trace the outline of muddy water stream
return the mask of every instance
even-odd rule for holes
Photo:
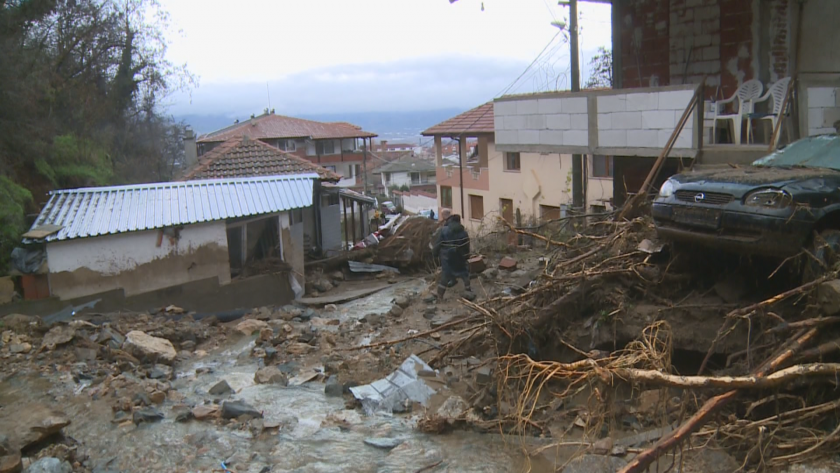
[[[414,425],[421,412],[403,415],[375,414],[367,416],[360,409],[346,410],[343,398],[325,397],[323,383],[316,381],[297,386],[257,385],[253,379],[259,361],[249,355],[255,341],[247,338],[205,357],[179,366],[171,386],[186,397],[181,404],[197,405],[213,398],[206,391],[220,380],[226,380],[236,392],[230,399],[242,400],[264,412],[264,423],[279,423],[281,427],[256,434],[248,428],[235,429],[208,421],[175,422],[172,402],[167,401],[160,409],[167,417],[159,423],[122,426],[112,423],[111,399],[93,399],[67,375],[17,375],[0,385],[0,406],[26,409],[26,402],[41,402],[58,407],[73,420],[64,433],[87,451],[93,472],[201,472],[222,471],[222,461],[234,472],[414,472],[419,470],[437,472],[471,472],[555,471],[544,461],[526,458],[519,438],[503,438],[498,435],[460,432],[444,435],[426,435],[415,431]],[[417,291],[417,282],[397,286],[340,307],[337,317],[357,317],[372,311],[386,310],[391,299],[403,291]],[[401,439],[402,443],[391,450],[376,448],[363,443],[368,438]]]

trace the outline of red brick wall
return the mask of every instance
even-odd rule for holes
[[[706,98],[712,97],[720,85],[719,97],[730,97],[742,82],[759,76],[756,66],[760,67],[772,81],[789,75],[788,66],[790,27],[790,0],[623,0],[620,5],[621,70],[623,87],[630,88],[700,82],[703,76],[707,77]],[[768,31],[770,48],[769,57],[757,57],[759,49],[754,40],[761,29],[754,11],[756,5],[769,11],[769,26],[763,30]]]
[[[624,88],[634,88],[670,84],[669,55],[669,0],[658,0],[630,1],[624,0],[621,5],[621,45],[622,83]]]

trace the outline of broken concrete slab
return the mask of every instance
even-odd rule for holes
[[[345,292],[335,295],[319,297],[302,298],[295,302],[305,305],[316,307],[325,306],[329,304],[338,304],[351,301],[373,294],[389,287],[389,284],[382,284],[358,290]]]
[[[430,398],[435,392],[418,373],[422,371],[433,371],[431,367],[418,357],[412,354],[401,365],[398,369],[386,377],[369,384],[350,388],[351,393],[361,402],[366,412],[370,413],[383,410],[390,412],[398,405],[405,405],[406,400],[419,403],[425,406]]]
[[[165,339],[151,336],[141,331],[132,331],[127,334],[123,347],[127,352],[140,359],[146,358],[163,363],[171,364],[177,355],[175,348],[170,341]]]
[[[375,264],[371,264],[354,261],[350,260],[348,263],[349,270],[354,273],[372,273],[389,272],[398,274],[400,273],[399,269],[390,266]]]

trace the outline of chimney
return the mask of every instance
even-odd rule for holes
[[[197,154],[196,137],[194,131],[190,127],[186,127],[184,134],[184,146],[185,150],[184,163],[184,168],[189,169],[197,163],[198,156]]]
[[[387,146],[388,141],[386,140],[380,140],[380,152],[385,153],[388,151]]]

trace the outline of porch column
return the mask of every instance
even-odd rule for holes
[[[351,206],[351,229],[352,233],[353,243],[354,244],[357,242],[356,237],[355,214],[355,202],[354,200],[350,200]]]
[[[345,245],[343,249],[345,252],[347,249],[347,244],[350,240],[349,233],[349,222],[347,216],[347,199],[341,198],[344,216],[344,229]]]

